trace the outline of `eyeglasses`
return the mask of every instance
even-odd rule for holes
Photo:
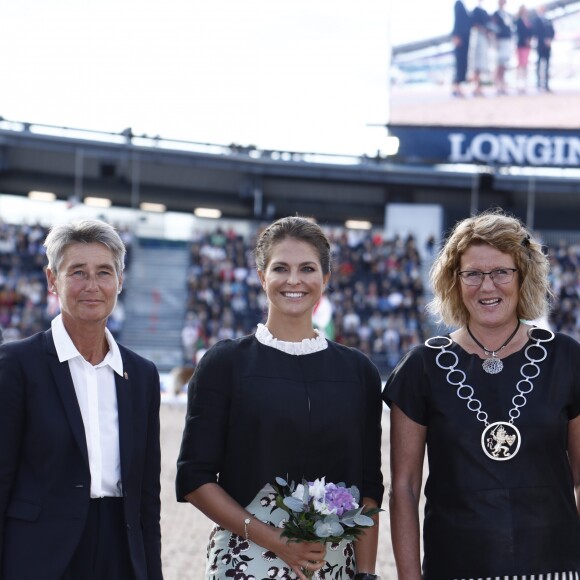
[[[487,272],[473,271],[469,270],[458,272],[458,274],[466,285],[473,286],[480,286],[483,282],[483,280],[487,274],[495,285],[501,285],[506,284],[512,281],[514,273],[517,271],[517,268],[500,268],[502,269],[497,269]]]

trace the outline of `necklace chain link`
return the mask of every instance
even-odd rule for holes
[[[482,410],[482,402],[474,397],[475,391],[471,385],[465,384],[466,376],[465,372],[457,368],[459,359],[456,353],[446,349],[454,343],[450,337],[442,336],[435,336],[424,342],[427,347],[440,350],[436,357],[436,363],[439,368],[448,371],[446,375],[447,382],[452,386],[457,387],[456,394],[461,399],[467,401],[466,405],[468,409],[476,414],[477,420],[488,426],[489,424],[487,411]],[[551,330],[533,328],[528,331],[529,338],[536,342],[527,346],[523,352],[528,362],[522,365],[520,372],[523,378],[516,384],[517,394],[512,399],[513,406],[508,412],[511,425],[521,415],[520,409],[527,403],[527,397],[532,391],[534,387],[532,380],[538,377],[540,373],[540,368],[537,363],[542,362],[547,356],[547,352],[542,343],[552,341],[555,335]],[[441,359],[446,355],[450,355],[454,360],[453,364],[444,365]],[[541,331],[549,333],[549,338],[534,337],[534,331]],[[532,349],[538,349],[542,352],[540,357],[534,358],[531,353]],[[435,341],[445,341],[437,345]]]

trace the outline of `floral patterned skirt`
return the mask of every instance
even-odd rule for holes
[[[217,525],[211,532],[207,553],[206,580],[268,580],[272,579],[295,580],[297,577],[290,567],[272,552],[265,549],[251,541],[230,532]],[[353,546],[352,542],[344,542],[327,544],[326,564],[314,574],[314,580],[346,580],[354,578],[356,570]],[[259,520],[276,527],[283,527],[287,516],[286,512],[275,507],[275,492],[270,486],[266,486],[246,508],[251,513]]]

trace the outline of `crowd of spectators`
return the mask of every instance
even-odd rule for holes
[[[59,313],[59,304],[56,296],[48,292],[45,273],[46,259],[43,243],[49,229],[39,224],[13,224],[5,223],[0,220],[0,328],[5,342],[27,337],[50,327],[51,320]],[[118,307],[109,320],[109,329],[118,338],[122,331],[122,293]],[[120,233],[127,247],[127,257],[126,264],[130,263],[132,238],[129,229],[121,229]]]
[[[423,262],[413,237],[385,237],[382,232],[360,232],[336,228],[327,231],[332,247],[333,260],[330,287],[314,317],[320,328],[328,337],[361,350],[370,356],[386,375],[402,355],[432,332],[425,314],[425,303],[428,298],[424,285],[431,251],[423,252]],[[218,228],[213,232],[196,235],[190,245],[190,266],[188,274],[188,296],[182,336],[185,364],[194,366],[206,349],[220,339],[237,337],[252,332],[257,323],[266,319],[266,300],[256,273],[252,251],[256,235]],[[46,262],[43,244],[48,229],[40,225],[10,224],[0,222],[0,324],[5,342],[22,338],[47,328],[59,309],[57,297],[47,292],[44,270]],[[549,247],[551,285],[555,296],[549,320],[550,328],[570,335],[580,342],[580,243],[562,241]],[[119,307],[109,321],[109,329],[122,341],[123,303],[120,299]],[[121,229],[128,250],[127,265],[131,260],[132,237],[130,231]]]
[[[580,342],[580,242],[569,243],[562,239],[559,243],[549,248],[549,253],[551,266],[550,271],[551,287],[554,293],[554,301],[550,315],[550,325],[552,329],[560,331],[573,337]]]
[[[0,324],[5,342],[29,336],[46,328],[50,323],[54,303],[47,300],[47,290],[44,269],[46,262],[43,245],[48,230],[40,225],[17,225],[0,222]]]
[[[371,357],[385,376],[404,354],[433,331],[425,314],[426,292],[424,286],[432,255],[435,249],[432,237],[426,246],[423,261],[413,236],[387,238],[380,232],[357,232],[341,229],[333,229],[327,232],[332,245],[332,273],[325,311],[332,312],[331,320],[319,320],[321,329],[332,339],[360,349]],[[238,337],[252,332],[257,323],[266,320],[266,301],[256,274],[252,251],[256,237],[218,228],[213,232],[199,235],[191,242],[191,265],[188,277],[189,294],[186,319],[182,334],[185,362],[193,367],[208,348],[219,339]],[[549,250],[551,265],[551,280],[554,296],[549,322],[552,329],[564,332],[580,340],[580,244],[563,241]]]
[[[333,260],[330,287],[319,317],[315,312],[315,322],[328,337],[361,350],[373,358],[382,369],[391,369],[403,353],[423,340],[426,321],[424,311],[425,299],[420,256],[413,237],[386,239],[380,232],[359,232],[340,228],[327,231],[331,243]],[[207,348],[220,339],[241,336],[253,331],[257,323],[265,320],[266,301],[259,282],[252,253],[256,237],[218,228],[213,232],[197,236],[191,243],[191,264],[188,278],[189,294],[186,319],[182,336],[186,362],[194,365]]]

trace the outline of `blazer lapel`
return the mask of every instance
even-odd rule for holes
[[[115,373],[118,411],[121,472],[122,480],[124,484],[127,480],[130,469],[131,460],[133,424],[131,368],[126,359],[123,355],[123,363],[124,375],[122,377]]]
[[[87,445],[83,421],[68,364],[59,362],[51,329],[45,332],[48,355],[48,361],[55,383],[58,392],[63,404],[67,418],[76,441],[78,445],[87,467],[89,466]]]

